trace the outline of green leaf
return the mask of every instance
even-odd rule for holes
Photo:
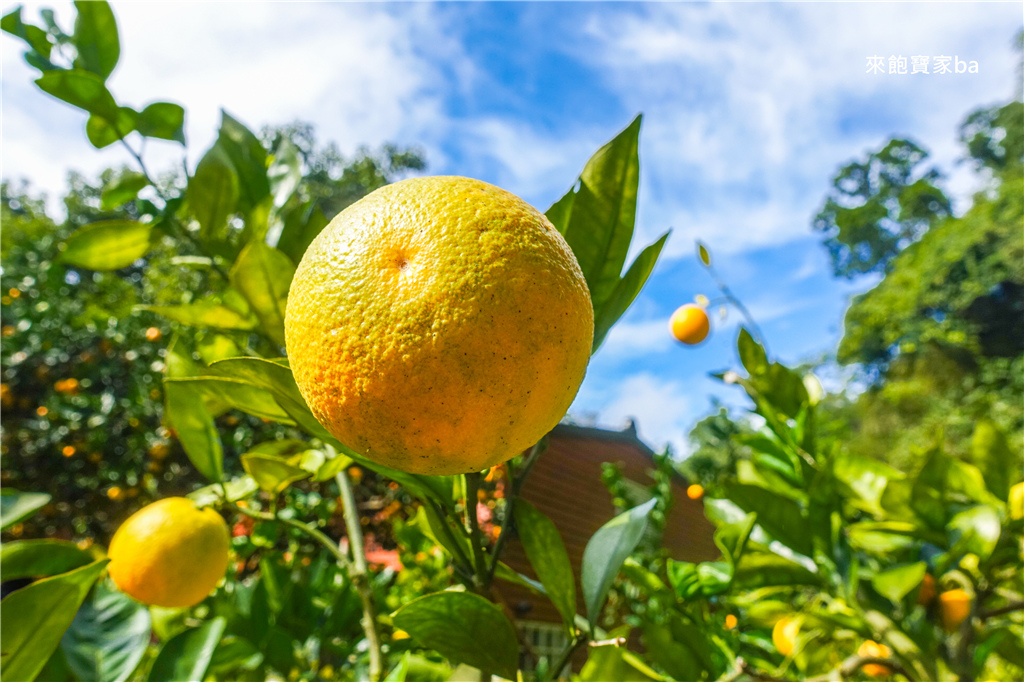
[[[877,592],[896,604],[900,603],[904,597],[916,588],[921,582],[927,570],[927,563],[922,561],[894,568],[876,573],[871,579],[871,584]]]
[[[430,594],[414,600],[394,613],[391,620],[396,627],[406,631],[421,646],[435,650],[456,663],[464,663],[486,672],[494,673],[509,679],[516,678],[519,647],[514,627],[497,607],[482,597],[471,593],[450,591]]]
[[[602,309],[617,285],[633,235],[635,220],[639,171],[638,142],[641,119],[638,115],[631,124],[611,141],[598,150],[588,162],[581,174],[572,200],[562,199],[553,208],[554,219],[564,226],[563,233],[578,261],[588,284],[595,310]]]
[[[185,384],[177,382],[165,382],[165,417],[177,432],[178,439],[190,460],[198,472],[208,479],[219,483],[223,478],[223,451],[221,442],[212,417],[206,408],[198,392]]]
[[[148,105],[138,114],[137,130],[142,136],[179,142],[180,144],[185,145],[184,121],[185,111],[181,105],[168,102],[156,102]]]
[[[950,462],[949,458],[938,446],[931,450],[925,463],[914,481],[911,493],[910,505],[914,512],[934,529],[943,529],[946,523],[946,484]]]
[[[1000,515],[994,507],[987,505],[977,505],[954,515],[947,525],[947,534],[951,555],[958,556],[968,553],[974,553],[983,561],[991,555],[997,545],[1001,532]]]
[[[206,153],[200,161],[193,176],[189,181],[187,191],[188,204],[200,226],[200,236],[204,239],[221,239],[228,217],[235,211],[239,198],[239,180],[230,157],[219,143],[215,143]]]
[[[129,107],[122,106],[117,108],[116,118],[112,121],[99,114],[90,114],[86,127],[87,137],[92,145],[98,149],[104,148],[123,138],[136,129],[138,114],[135,110]]]
[[[198,507],[212,506],[222,499],[224,490],[226,490],[226,500],[232,503],[248,497],[259,490],[257,483],[248,474],[223,482],[223,489],[220,483],[208,485],[188,493],[187,497],[195,502]]]
[[[45,92],[67,103],[103,118],[109,122],[118,121],[118,108],[114,99],[105,86],[103,78],[89,71],[76,69],[74,70],[60,70],[48,71],[35,81],[36,85]]]
[[[225,628],[225,618],[218,617],[204,623],[198,627],[187,630],[175,636],[163,646],[154,663],[147,678],[148,682],[180,682],[186,680],[203,680]]]
[[[883,494],[890,480],[898,480],[904,477],[902,473],[882,462],[865,456],[848,453],[842,453],[833,459],[833,473],[836,479],[845,485],[853,495],[847,496],[847,500],[859,508],[878,517],[885,516],[881,503]]]
[[[110,211],[136,198],[140,190],[149,185],[148,179],[141,173],[128,172],[124,174],[116,181],[104,188],[101,197],[101,210]]]
[[[694,625],[685,623],[677,616],[673,616],[668,626],[645,622],[643,629],[646,648],[650,658],[675,679],[684,680],[702,680],[713,668],[708,643],[702,630]]]
[[[5,529],[18,522],[26,519],[51,500],[51,495],[43,493],[24,493],[9,488],[0,489],[0,529]]]
[[[310,472],[285,460],[275,456],[249,452],[240,456],[243,468],[257,483],[262,490],[274,493],[280,493],[292,483],[310,477]]]
[[[150,642],[151,630],[150,614],[147,608],[100,581],[78,611],[61,641],[61,648],[68,666],[80,682],[124,682],[132,673],[143,657]]]
[[[49,60],[52,46],[46,31],[36,26],[23,23],[21,16],[21,6],[17,6],[0,20],[0,29],[24,40],[29,47],[29,51],[25,53],[26,62],[42,71],[57,69]]]
[[[576,586],[571,564],[563,541],[557,529],[551,520],[525,500],[518,500],[514,509],[515,523],[518,534],[528,558],[551,600],[562,616],[570,635],[574,629],[574,620],[576,613]]]
[[[751,377],[767,372],[769,365],[767,356],[764,349],[751,335],[745,327],[741,327],[740,329],[737,346],[740,358],[743,365]]]
[[[300,156],[297,147],[287,138],[283,138],[276,150],[271,164],[267,171],[268,179],[273,196],[273,205],[277,208],[282,208],[298,187],[302,177]]]
[[[793,585],[818,585],[822,582],[820,577],[801,564],[776,554],[768,552],[746,552],[736,566],[733,578],[733,589],[750,590],[770,586]]]
[[[710,253],[704,244],[698,240],[696,243],[697,245],[698,256],[701,263],[706,267],[710,267],[711,263]]]
[[[1019,458],[1015,456],[1002,432],[991,420],[983,419],[977,422],[972,438],[971,449],[973,462],[982,473],[989,491],[1000,500],[1006,500],[1009,494],[1010,486],[1017,481],[1011,479],[1016,471],[1019,476]]]
[[[607,646],[589,648],[587,660],[579,674],[580,682],[635,682],[668,681],[664,677],[647,667],[623,647]],[[628,637],[630,631],[626,626],[611,632],[608,636],[623,637]]]
[[[410,652],[406,652],[398,665],[394,667],[385,679],[384,682],[406,682],[409,668]]]
[[[337,454],[333,457],[327,459],[315,470],[313,478],[314,481],[320,482],[332,479],[340,472],[349,466],[355,461],[343,454]]]
[[[182,305],[139,305],[135,309],[153,312],[170,320],[193,327],[213,329],[250,331],[256,329],[259,321],[253,316],[248,314],[244,315],[225,305],[210,301],[200,301],[200,302]]]
[[[593,352],[598,349],[611,328],[626,311],[642,289],[654,268],[663,247],[670,233],[667,232],[656,241],[645,248],[632,263],[624,276],[616,284],[612,292],[600,310],[595,309],[595,326]]]
[[[277,241],[277,247],[290,257],[293,263],[298,264],[312,240],[318,235],[329,222],[321,209],[313,201],[301,208],[288,212],[283,216],[284,222],[281,234]]]
[[[624,561],[634,550],[642,538],[647,526],[648,516],[656,502],[655,498],[644,504],[618,515],[599,529],[590,539],[584,551],[582,562],[582,588],[589,621],[595,623],[610,589]]]
[[[60,260],[72,266],[99,271],[117,270],[128,266],[147,254],[151,248],[152,225],[131,220],[109,220],[90,223],[78,229],[68,238],[60,255]]]
[[[75,28],[72,40],[77,52],[77,56],[74,62],[74,67],[95,73],[105,80],[112,73],[119,59],[120,47],[116,21],[108,2],[86,1],[75,1],[75,6],[78,12],[75,23]]]
[[[249,671],[255,670],[263,663],[263,655],[257,647],[248,640],[238,636],[231,635],[223,637],[214,652],[209,665],[208,672],[219,678],[223,676],[230,680],[225,674],[244,670]]]
[[[0,569],[3,581],[26,577],[49,576],[69,571],[92,562],[94,558],[91,554],[79,548],[75,543],[67,541],[38,539],[8,542],[0,545]]]
[[[7,680],[33,680],[59,645],[62,636],[72,622],[78,609],[93,584],[107,565],[108,560],[100,560],[72,571],[38,581],[9,595],[0,602],[0,620],[4,624],[0,631],[0,675]]]
[[[725,486],[727,498],[746,512],[753,512],[757,514],[757,523],[770,535],[800,554],[808,556],[812,553],[812,539],[809,525],[798,504],[788,498],[778,495],[758,486],[728,483]]]
[[[238,207],[243,212],[249,212],[259,204],[266,197],[270,195],[270,187],[267,175],[267,158],[266,151],[256,136],[241,123],[222,110],[222,121],[216,146],[222,149],[229,159],[238,178]]]
[[[229,274],[232,284],[243,294],[262,325],[263,331],[280,346],[284,347],[284,317],[289,287],[295,270],[289,258],[282,252],[259,241],[253,241],[243,248]]]
[[[235,379],[217,376],[201,376],[166,378],[164,383],[180,383],[187,386],[205,399],[213,401],[229,408],[237,409],[260,418],[290,425],[295,424],[288,414],[281,408],[270,394],[255,387],[250,383]]]

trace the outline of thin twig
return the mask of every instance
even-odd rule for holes
[[[327,549],[347,571],[350,563],[348,558],[334,541],[320,530],[308,524],[294,519],[275,516],[269,513],[255,511],[226,501],[225,505],[240,514],[259,520],[277,522],[297,529],[307,534]]]
[[[1018,601],[1001,607],[980,612],[978,615],[983,620],[1018,611],[1024,610],[1024,601]]]
[[[549,437],[545,436],[534,445],[524,462],[522,469],[514,479],[512,475],[512,469],[507,462],[509,477],[509,488],[505,500],[505,509],[500,533],[491,552],[490,565],[487,574],[486,584],[490,585],[493,580],[502,552],[510,534],[513,520],[515,502],[520,494],[527,478],[536,462],[547,447]]]
[[[482,547],[482,540],[479,525],[477,509],[480,476],[479,472],[464,474],[465,502],[465,512],[469,536],[472,547],[474,573],[478,589],[485,589],[490,586],[487,582],[487,566]]]
[[[361,599],[363,612],[362,626],[367,639],[369,651],[369,675],[371,682],[375,682],[380,679],[382,668],[382,660],[379,634],[377,630],[376,613],[372,588],[369,581],[362,532],[357,508],[351,484],[345,471],[340,471],[335,477],[340,493],[352,560],[348,573]]]
[[[770,355],[765,337],[752,315],[742,302],[737,298],[711,265],[704,265],[725,299],[736,307],[746,320],[757,340],[764,349],[766,354],[770,357]]]
[[[585,634],[578,632],[576,636],[570,641],[557,660],[550,669],[550,680],[558,680],[562,670],[568,665],[576,651],[587,642],[587,638]]]

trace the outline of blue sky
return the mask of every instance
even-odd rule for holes
[[[122,59],[109,84],[116,98],[138,108],[158,98],[186,105],[190,166],[214,139],[221,106],[253,128],[299,119],[315,123],[320,139],[337,141],[344,152],[389,141],[423,147],[431,174],[463,174],[499,184],[544,210],[568,188],[592,152],[642,111],[640,200],[635,251],[672,227],[665,255],[638,301],[596,355],[571,414],[616,429],[635,416],[642,437],[655,447],[668,443],[685,453],[688,427],[710,410],[712,395],[738,403],[736,393],[707,378],[708,372],[734,365],[735,313],[715,324],[711,339],[693,350],[676,345],[667,334],[667,316],[698,293],[715,294],[693,255],[694,238],[711,246],[718,269],[759,320],[776,355],[787,363],[821,356],[836,347],[850,296],[873,285],[873,280],[837,281],[809,224],[837,167],[898,135],[913,136],[949,174],[947,185],[963,211],[976,187],[955,140],[957,126],[971,109],[1011,98],[1016,75],[1011,39],[1022,23],[1019,3],[676,4],[672,3],[114,3],[122,34]],[[97,153],[84,139],[84,116],[36,91],[15,40],[0,38],[3,178],[25,178],[56,196],[69,169],[90,172],[129,160],[115,148]],[[980,65],[974,74],[867,74],[868,56],[954,56]],[[175,145],[154,143],[146,151],[151,167],[179,162]],[[70,3],[52,3],[66,27],[73,16]],[[35,19],[41,5],[27,4],[24,16]]]

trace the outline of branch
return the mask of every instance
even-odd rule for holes
[[[810,678],[805,682],[832,682],[836,679],[834,673],[839,673],[839,679],[844,680],[849,679],[859,671],[863,666],[871,664],[887,667],[893,674],[901,675],[910,682],[914,682],[915,678],[898,662],[893,659],[885,657],[855,655],[849,657],[841,664],[839,668],[831,673]]]
[[[587,638],[585,634],[577,632],[576,636],[569,642],[557,660],[552,666],[549,671],[551,680],[557,680],[562,670],[566,667],[577,650],[587,642]]]
[[[476,582],[479,589],[487,589],[487,566],[481,543],[481,536],[477,512],[478,494],[480,478],[479,471],[463,475],[465,494],[465,511],[473,556],[473,564]]]
[[[358,513],[351,484],[345,471],[340,471],[335,478],[339,488],[349,543],[349,549],[352,555],[352,563],[348,569],[348,573],[361,599],[363,612],[362,626],[367,639],[369,651],[369,675],[371,682],[375,682],[380,679],[382,668],[381,646],[377,629],[376,614],[373,592],[368,577],[362,531],[360,525]]]
[[[1024,610],[1024,601],[1017,601],[998,608],[983,611],[978,614],[980,619],[984,620],[1006,614],[1022,610]]]
[[[504,514],[500,533],[491,552],[491,558],[485,584],[489,585],[493,580],[502,552],[510,534],[510,528],[514,514],[514,503],[519,496],[527,478],[536,462],[548,446],[548,437],[546,436],[534,445],[524,462],[523,468],[513,480],[511,462],[506,464],[509,474],[509,489],[507,494]]]

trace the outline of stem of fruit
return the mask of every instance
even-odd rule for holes
[[[579,632],[567,645],[558,658],[549,670],[550,679],[555,680],[559,679],[561,672],[568,664],[575,652],[586,643],[587,637]]]
[[[547,449],[548,439],[547,435],[535,444],[524,461],[522,469],[514,479],[511,462],[506,463],[509,479],[509,488],[506,498],[505,510],[500,533],[491,552],[491,559],[487,574],[486,584],[490,585],[493,580],[502,552],[510,534],[515,502],[519,495],[531,470],[540,456]]]
[[[737,309],[745,319],[757,341],[764,349],[767,355],[770,355],[765,337],[750,312],[725,283],[711,265],[704,265],[725,299]]]
[[[362,624],[369,648],[369,675],[371,682],[376,682],[380,677],[382,669],[382,662],[380,641],[377,629],[376,612],[372,588],[369,581],[363,538],[351,483],[346,473],[342,470],[335,477],[340,493],[352,560],[348,573],[361,599],[363,612]]]
[[[489,587],[487,563],[483,551],[477,512],[478,495],[480,480],[479,471],[464,475],[466,525],[469,533],[472,547],[475,579],[478,589],[485,590]]]

